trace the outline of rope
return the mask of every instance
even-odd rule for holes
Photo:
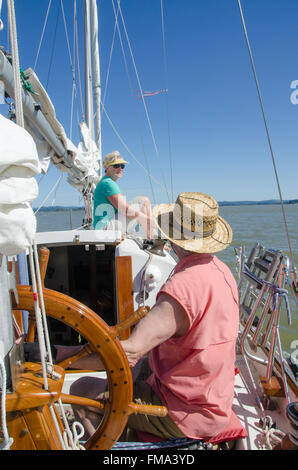
[[[12,57],[12,61],[14,81],[15,105],[16,119],[16,123],[20,126],[24,128],[23,103],[22,102],[22,90],[20,76],[20,70],[18,48],[18,44],[15,15],[14,2],[13,0],[7,0],[8,11],[9,25],[11,39]]]
[[[272,450],[274,446],[280,443],[285,435],[285,433],[279,430],[274,428],[274,424],[272,419],[271,416],[266,416],[264,420],[263,419],[261,420],[263,435],[263,441],[265,445],[270,449],[268,450]]]
[[[59,399],[58,402],[60,409],[65,428],[63,432],[63,440],[65,449],[70,450],[85,450],[85,448],[80,444],[79,440],[84,436],[85,432],[83,425],[77,421],[72,422],[72,431],[69,426],[69,425],[64,409],[61,399]]]
[[[68,450],[86,450],[84,446],[80,444],[80,439],[84,436],[85,432],[85,431],[81,423],[77,421],[75,421],[72,425],[72,430],[68,429],[70,430],[68,432],[64,431],[63,436],[65,448]],[[71,443],[69,445],[69,439]]]
[[[34,250],[35,268],[34,265],[32,253],[32,248],[29,249],[29,256],[31,272],[32,286],[36,318],[36,323],[43,374],[45,390],[48,390],[48,386],[47,373],[51,374],[52,377],[57,376],[59,379],[61,376],[54,372],[49,335],[47,325],[47,321],[44,303],[43,292],[40,274],[39,264],[36,243],[34,240]],[[75,427],[73,429],[73,436],[70,430],[64,411],[61,399],[59,403],[63,420],[64,421],[65,429],[62,436],[60,427],[52,404],[49,406],[54,425],[56,429],[62,449],[73,449],[78,448],[78,442],[85,432],[83,428],[79,423],[75,423]],[[37,279],[39,297],[37,296],[36,279]],[[38,303],[38,298],[41,304],[41,312]],[[76,427],[80,428],[79,434],[76,429]]]
[[[52,366],[53,362],[50,342],[48,330],[47,326],[47,322],[44,302],[43,291],[43,290],[40,273],[40,268],[37,249],[36,242],[34,239],[33,246],[34,256],[35,262],[35,266],[37,278],[37,282],[39,294],[39,297],[41,305],[41,311],[44,327],[44,334],[47,348],[48,360]]]
[[[46,315],[43,294],[36,243],[34,239],[33,246],[29,246],[29,259],[36,323],[42,368],[42,372],[44,385],[44,389],[48,390],[48,384],[47,373],[61,377],[60,375],[54,372]],[[9,21],[10,26],[12,49],[12,57],[14,77],[15,98],[16,120],[17,124],[24,127],[24,122],[22,100],[22,90],[21,86],[16,27],[14,4],[13,0],[7,0]],[[81,448],[78,444],[79,440],[84,434],[84,430],[80,423],[75,422],[73,425],[73,439],[68,425],[66,425],[66,430],[63,439],[61,432],[53,406],[51,404],[49,408],[59,438],[62,449]],[[0,449],[9,450],[14,440],[9,438],[6,421],[6,371],[2,358],[0,358],[1,384],[2,388],[1,399],[1,414],[2,430],[4,439]],[[48,195],[52,192],[59,183],[62,177],[62,174],[58,181]],[[65,420],[64,423],[66,424],[66,420],[61,400],[60,403]],[[59,10],[56,24],[55,39],[57,29],[59,14]],[[46,20],[47,22],[51,1],[48,8]],[[70,447],[66,436],[67,435],[73,447]],[[64,16],[63,4],[61,0],[62,11]],[[34,65],[36,66],[38,54]],[[42,40],[41,38],[38,55]],[[42,204],[35,213],[37,213],[43,203]],[[39,304],[39,300],[41,304],[41,310]],[[76,431],[79,427],[80,432]],[[37,288],[36,282],[38,285],[38,293]],[[0,6],[2,8],[2,0]]]
[[[4,363],[1,357],[0,358],[0,362],[1,384],[2,389],[1,398],[1,425],[3,437],[3,441],[0,445],[0,450],[10,450],[10,448],[13,443],[13,439],[9,437],[8,428],[7,430],[6,413],[6,392],[7,382],[6,371]]]
[[[46,363],[46,355],[45,338],[44,340],[42,321],[40,307],[39,309],[38,295],[36,285],[36,279],[34,265],[32,247],[29,247],[29,259],[31,278],[33,295],[35,316],[36,322],[36,326],[40,351],[40,355],[42,367],[44,386],[45,390],[48,390],[48,385]]]
[[[49,405],[49,407],[53,422],[59,439],[62,449],[62,450],[66,450],[65,448],[65,444],[62,436],[60,427],[58,422],[57,419],[53,405]]]
[[[238,4],[240,13],[245,36],[250,58],[252,68],[256,86],[260,105],[264,123],[268,142],[272,161],[273,166],[276,180],[278,191],[281,204],[281,208],[284,222],[288,244],[292,265],[292,269],[294,274],[294,259],[290,240],[287,221],[284,206],[279,180],[273,149],[270,136],[266,117],[262,98],[261,93],[254,62],[247,31],[244,17],[241,4],[241,0],[238,0]]]

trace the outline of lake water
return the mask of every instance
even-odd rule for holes
[[[220,213],[229,223],[233,230],[233,241],[230,247],[217,255],[217,256],[228,265],[234,274],[236,274],[235,265],[236,267],[235,247],[246,246],[245,251],[248,255],[250,248],[258,241],[263,247],[278,249],[289,255],[289,251],[285,228],[280,205],[251,205],[243,206],[224,206],[220,207]],[[75,229],[82,226],[84,214],[83,210],[67,210],[61,211],[42,211],[37,214],[37,227],[38,231],[50,231]],[[293,352],[293,343],[298,340],[298,315],[297,306],[292,292],[289,296],[292,319],[292,325],[288,326],[287,319],[285,311],[282,311],[280,334],[282,339],[283,349]],[[290,205],[284,205],[285,209],[289,233],[295,266],[298,268],[298,204],[292,204]]]

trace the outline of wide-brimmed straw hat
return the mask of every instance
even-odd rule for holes
[[[230,226],[218,213],[218,203],[214,198],[206,194],[198,192],[184,192],[179,195],[175,204],[162,204],[158,205],[153,208],[153,215],[160,231],[161,236],[171,241],[186,250],[201,253],[216,253],[228,247],[232,241],[232,230]]]
[[[119,152],[119,151],[116,150],[106,155],[103,161],[103,166],[105,169],[109,167],[110,166],[117,164],[128,164],[128,162],[123,159]]]

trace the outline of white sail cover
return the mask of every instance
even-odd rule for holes
[[[41,169],[35,143],[30,135],[26,130],[7,119],[0,114],[0,253],[8,256],[19,254],[29,247],[33,240],[36,230],[36,219],[31,206],[32,202],[38,195],[38,186],[34,176],[40,173]]]
[[[50,159],[54,163],[58,170],[68,173],[68,182],[80,191],[84,189],[88,183],[94,190],[99,180],[98,169],[99,171],[100,152],[95,143],[90,137],[90,133],[88,128],[84,122],[80,126],[82,140],[77,148],[68,138],[65,131],[61,123],[57,120],[55,108],[46,91],[33,70],[30,68],[23,73],[27,77],[34,92],[33,98],[37,103],[41,105],[42,112],[66,150],[71,157],[72,165],[66,164],[61,156],[56,154],[33,126],[26,122],[26,127],[33,137],[36,144],[43,172],[47,171]],[[83,179],[79,179],[73,168],[80,170],[83,175]]]

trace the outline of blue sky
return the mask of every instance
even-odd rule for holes
[[[102,133],[103,155],[117,148],[130,163],[118,184],[128,199],[143,194],[151,198],[153,203],[167,202],[171,193],[171,165],[174,200],[181,191],[202,191],[210,194],[220,201],[278,199],[278,193],[267,139],[241,22],[237,0],[163,0],[167,75],[164,70],[164,63],[160,0],[122,0],[121,6],[142,89],[154,91],[167,89],[169,91],[145,99],[152,129],[151,133],[142,101],[136,98],[139,86],[136,78],[121,21],[121,32],[129,70],[129,80],[126,73],[118,35],[116,35],[106,96],[105,107],[115,127],[128,148],[149,171],[160,184],[152,182],[153,192],[147,175],[134,160],[115,134],[104,114],[102,114]],[[284,199],[297,198],[298,150],[298,104],[291,103],[291,83],[298,78],[298,0],[241,0],[262,95],[282,192]],[[56,41],[53,49],[57,14],[60,1],[52,0],[48,23],[35,70],[55,105],[57,116],[69,136],[72,78],[69,58],[61,11],[58,19]],[[48,6],[48,0],[16,0],[16,9],[21,68],[33,67]],[[111,0],[100,0],[99,4],[101,78],[104,93],[115,20]],[[67,184],[65,175],[56,192],[47,200],[46,205],[82,205],[81,195]],[[48,174],[42,178],[40,195],[33,206],[38,206],[56,182],[59,175],[55,168],[51,168]],[[71,49],[73,40],[73,1],[63,0]],[[6,27],[0,34],[0,44],[7,46],[6,1],[1,16]],[[74,114],[73,139],[78,144],[77,113],[81,115],[80,98]],[[78,14],[82,16],[82,0],[77,0]],[[83,37],[82,22],[80,18],[78,36]],[[83,83],[83,55],[80,62]],[[0,105],[0,112],[6,113],[5,105]],[[167,190],[162,188],[166,180]]]

